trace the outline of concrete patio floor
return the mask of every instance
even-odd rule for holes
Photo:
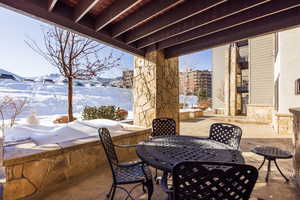
[[[111,183],[111,176],[109,168],[103,168],[81,177],[74,179],[67,184],[59,185],[53,187],[53,192],[37,196],[36,199],[55,200],[59,199],[62,200],[101,200],[105,199],[106,194],[109,190]],[[264,158],[260,157],[250,152],[250,149],[258,145],[267,145],[276,146],[291,151],[292,149],[292,139],[291,135],[276,135],[270,125],[243,124],[235,123],[243,129],[243,135],[241,145],[246,162],[248,164],[258,167]],[[252,200],[300,200],[300,194],[293,182],[293,180],[289,183],[285,183],[284,179],[280,176],[279,172],[275,170],[275,166],[273,164],[268,185],[264,180],[266,173],[266,165],[260,170],[259,179],[252,194]],[[185,135],[202,136],[207,136],[210,125],[215,122],[220,121],[215,117],[205,117],[197,119],[181,122],[181,134]],[[292,160],[279,160],[278,163],[284,173],[291,179],[292,174]],[[160,188],[159,185],[155,185],[153,200],[161,200],[166,198],[166,196]],[[139,187],[133,195],[137,199],[147,199],[147,195],[142,193],[141,187]],[[117,191],[115,199],[125,199],[125,193],[117,189]]]

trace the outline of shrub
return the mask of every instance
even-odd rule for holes
[[[84,109],[82,116],[82,117],[84,120],[101,119],[101,118],[106,119],[116,119],[116,107],[114,106],[108,106],[94,107],[86,106]]]
[[[52,122],[56,124],[68,123],[69,121],[68,116],[62,116],[57,118]],[[77,120],[77,118],[75,117],[73,117],[73,120]]]
[[[128,111],[124,109],[117,109],[116,112],[116,118],[119,120],[125,120],[126,119],[128,115]]]

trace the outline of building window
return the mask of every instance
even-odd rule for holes
[[[297,79],[295,83],[295,93],[296,95],[300,95],[300,79]]]

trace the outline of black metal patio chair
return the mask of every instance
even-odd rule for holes
[[[152,130],[151,137],[165,136],[169,136],[176,135],[176,123],[174,119],[170,118],[157,118],[152,121]],[[158,185],[159,182],[158,177],[158,171],[159,170],[155,169],[155,174],[154,179]]]
[[[176,123],[174,119],[170,118],[157,118],[152,121],[152,131],[151,135],[152,137],[163,136],[169,136],[176,135]]]
[[[129,198],[134,199],[131,194],[134,189],[142,183],[144,193],[145,191],[144,187],[148,188],[147,189],[148,195],[148,200],[150,200],[153,192],[153,185],[151,172],[149,168],[143,163],[139,161],[127,163],[119,163],[119,161],[116,153],[115,148],[116,147],[120,148],[135,147],[135,145],[114,145],[109,131],[107,128],[101,128],[98,130],[100,139],[112,172],[113,183],[109,192],[107,195],[107,198],[114,199],[115,193],[117,188],[118,188],[126,192],[127,194],[126,200]],[[137,184],[129,192],[122,186],[127,184]]]
[[[258,176],[258,172],[256,168],[249,165],[229,163],[203,162],[188,161],[177,164],[173,169],[173,194],[169,196],[169,199],[178,200],[248,200],[256,182]]]
[[[239,149],[241,137],[242,137],[242,129],[239,127],[232,124],[224,123],[215,123],[211,125],[209,133],[209,139],[214,140],[225,144],[235,149]]]

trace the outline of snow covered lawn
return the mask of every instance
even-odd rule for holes
[[[0,81],[0,96],[8,96],[15,97],[28,98],[30,102],[25,112],[18,116],[21,118],[26,117],[32,110],[36,112],[38,116],[49,115],[65,115],[67,112],[67,89],[66,85],[53,84],[49,83],[45,85],[39,82],[27,82],[5,81]],[[130,89],[117,88],[113,87],[105,87],[101,86],[97,87],[86,87],[74,86],[74,103],[73,107],[74,113],[81,113],[84,107],[89,106],[114,105],[127,110],[132,110],[132,94]]]
[[[27,82],[7,80],[0,80],[0,97],[6,96],[24,98],[28,99],[29,103],[25,110],[19,115],[14,127],[5,131],[5,142],[10,143],[17,141],[21,142],[28,140],[33,140],[38,144],[52,143],[79,138],[82,138],[97,134],[97,129],[100,127],[107,127],[115,129],[121,127],[119,122],[108,120],[103,120],[82,121],[81,114],[85,106],[92,106],[113,105],[129,111],[128,119],[133,119],[132,111],[133,103],[132,90],[123,88],[109,87],[100,86],[94,87],[88,87],[74,86],[74,98],[73,110],[78,120],[68,124],[53,124],[53,122],[58,116],[66,115],[67,111],[67,87],[63,84],[51,84],[53,83],[44,84],[40,82]],[[26,123],[26,119],[33,111],[36,112],[37,117],[40,121],[39,125],[29,125]],[[196,104],[197,99],[195,96],[187,97],[181,96],[180,101],[188,104],[192,106]],[[8,118],[9,114],[8,112],[6,118]]]

